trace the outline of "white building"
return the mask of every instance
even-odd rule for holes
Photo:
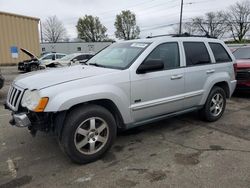
[[[103,49],[113,43],[111,42],[59,42],[55,43],[41,43],[41,53],[50,52],[56,52],[65,53],[67,54],[79,52],[80,53],[90,53],[88,52],[96,53]]]

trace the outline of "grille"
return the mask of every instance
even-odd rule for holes
[[[245,70],[247,71],[238,71],[237,74],[236,79],[239,80],[250,80],[250,70]]]
[[[23,92],[23,90],[18,88],[14,86],[11,86],[8,93],[7,99],[7,103],[10,108],[14,111],[17,111],[20,103]]]

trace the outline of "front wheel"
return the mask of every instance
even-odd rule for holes
[[[38,65],[34,64],[32,64],[31,63],[30,68],[31,73],[33,71],[37,71],[38,69]]]
[[[62,135],[61,144],[64,150],[69,157],[74,162],[81,164],[88,163],[96,160],[102,157],[105,153],[112,145],[115,139],[117,130],[115,121],[113,115],[106,109],[100,106],[94,105],[85,105],[87,106],[77,108],[71,111],[68,115],[64,126]]]
[[[206,120],[206,121],[213,122],[218,120],[223,115],[226,105],[226,95],[224,90],[220,87],[214,86],[216,87],[213,87],[202,110],[201,111],[202,118]]]

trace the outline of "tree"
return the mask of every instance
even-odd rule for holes
[[[250,2],[248,1],[244,1],[242,2],[238,2],[230,7],[228,12],[227,13],[227,20],[228,26],[230,30],[235,41],[240,42],[241,42],[246,34],[250,29]]]
[[[212,37],[222,37],[227,30],[226,18],[224,13],[220,11],[221,12],[209,12],[205,14],[205,16],[196,17],[192,19],[191,18],[191,22],[187,25],[188,29],[193,31],[193,33],[202,34],[208,35]]]
[[[136,15],[130,11],[128,10],[124,11],[123,10],[120,14],[116,15],[116,20],[114,25],[115,25],[116,30],[115,35],[117,38],[126,40],[135,39],[139,37],[140,31],[139,27],[136,24]]]
[[[45,41],[52,42],[56,43],[56,42],[64,40],[67,36],[67,33],[65,28],[62,22],[55,16],[50,16],[52,17],[48,17],[42,25],[42,32],[43,38]]]
[[[194,34],[198,34],[195,27],[192,25],[192,22],[186,22],[184,23],[183,24],[182,29],[182,33],[187,33],[192,35]],[[172,27],[173,34],[179,34],[179,22],[178,24],[174,24],[176,25]]]
[[[106,32],[107,30],[105,26],[101,24],[101,23],[98,17],[94,17],[90,15],[86,15],[82,18],[79,18],[79,19],[76,26],[78,34],[78,38],[85,40],[87,42],[98,42],[102,41],[107,40],[107,36]]]

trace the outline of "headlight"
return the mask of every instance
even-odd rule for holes
[[[23,96],[21,103],[22,106],[27,108],[32,111],[39,112],[43,112],[48,102],[49,98],[45,97],[41,98],[38,91],[36,90],[32,91],[28,90],[26,90]]]

